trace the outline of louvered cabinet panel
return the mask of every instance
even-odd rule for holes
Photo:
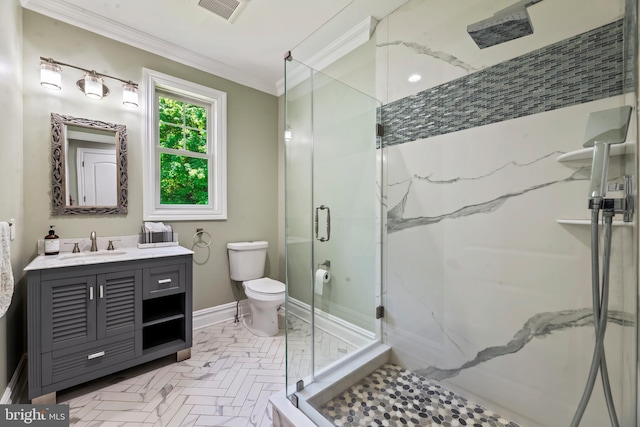
[[[97,319],[98,323],[97,330],[97,338],[99,339],[133,331],[140,325],[140,305],[135,303],[139,300],[142,274],[140,270],[127,271],[97,275]]]
[[[46,281],[42,281],[42,314],[41,318],[42,338],[42,351],[46,352],[82,344],[96,339],[96,319],[95,288],[96,280],[95,276],[87,276],[64,279]]]
[[[90,343],[80,346],[67,348],[43,354],[42,359],[42,377],[44,386],[57,382],[84,375],[89,372],[104,368],[133,359],[135,355],[135,343],[134,332],[115,337]]]

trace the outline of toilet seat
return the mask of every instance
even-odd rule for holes
[[[260,278],[243,282],[247,289],[257,294],[270,295],[284,293],[286,289],[284,283],[275,280],[270,278]]]

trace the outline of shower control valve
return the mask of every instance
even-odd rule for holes
[[[624,175],[624,183],[616,183],[608,185],[608,191],[624,191],[624,197],[618,198],[604,198],[596,196],[589,198],[589,209],[596,209],[611,212],[614,214],[623,214],[623,222],[630,222],[633,220],[634,204],[632,177],[631,175]]]

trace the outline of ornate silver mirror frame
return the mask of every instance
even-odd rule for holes
[[[128,198],[127,157],[127,133],[125,125],[106,122],[51,113],[51,177],[52,215],[86,215],[127,214]],[[70,206],[66,205],[67,191],[65,184],[66,165],[65,161],[67,156],[65,151],[66,139],[66,129],[68,125],[72,125],[81,127],[113,131],[115,136],[117,163],[117,206]]]

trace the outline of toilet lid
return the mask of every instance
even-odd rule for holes
[[[267,294],[274,294],[281,293],[285,291],[285,285],[281,282],[268,278],[261,278],[253,280],[244,282],[248,289],[253,290],[251,291]]]

